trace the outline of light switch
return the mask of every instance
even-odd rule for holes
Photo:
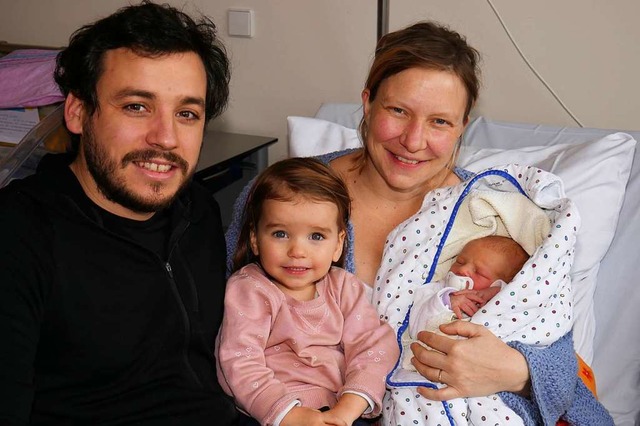
[[[230,36],[249,37],[253,37],[253,11],[248,9],[228,9],[228,32]]]

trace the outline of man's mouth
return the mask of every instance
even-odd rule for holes
[[[153,150],[139,150],[127,153],[123,158],[121,162],[123,168],[127,167],[127,164],[132,163],[141,168],[152,172],[161,173],[167,173],[176,169],[181,170],[183,175],[186,175],[189,169],[188,163],[180,156],[172,152],[164,152]]]
[[[136,162],[137,165],[142,168],[155,172],[159,172],[163,173],[167,172],[171,170],[172,166],[167,164],[161,164],[150,162]]]

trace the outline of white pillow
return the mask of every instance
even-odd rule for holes
[[[349,128],[357,128],[363,116],[363,106],[359,103],[323,103],[315,114],[315,118],[325,120],[336,123]]]
[[[593,341],[595,333],[595,322],[593,296],[596,286],[599,266],[612,241],[616,228],[632,163],[636,142],[631,136],[624,133],[614,133],[596,141],[577,144],[564,144],[548,146],[526,147],[511,150],[495,149],[480,149],[473,147],[463,147],[458,164],[471,171],[478,171],[497,164],[516,163],[529,164],[558,175],[563,181],[566,193],[577,205],[582,221],[577,240],[574,264],[571,273],[574,298],[574,342],[576,350],[587,363],[591,363],[593,356]]]
[[[599,266],[613,238],[631,167],[636,142],[629,134],[615,133],[590,142],[528,147],[512,149],[486,149],[474,147],[463,147],[458,164],[474,172],[495,165],[511,163],[530,164],[556,174],[563,180],[567,196],[575,201],[582,219],[582,225],[578,235],[575,261],[572,271],[574,295],[574,338],[576,350],[589,364],[593,357],[593,339],[595,331],[595,319],[593,311],[593,298]],[[361,145],[355,129],[347,128],[331,122],[312,118],[288,117],[290,155],[312,156]]]
[[[313,118],[291,116],[287,118],[288,130],[288,148],[290,157],[301,157],[314,156],[330,152],[342,150],[349,148],[361,147],[362,145],[358,137],[357,131],[329,121]]]

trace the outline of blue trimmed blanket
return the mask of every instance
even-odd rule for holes
[[[443,278],[451,263],[466,241],[486,235],[508,235],[520,243],[531,256],[513,280],[471,318],[472,322],[483,325],[505,342],[516,341],[535,347],[546,347],[570,331],[573,323],[570,272],[580,219],[574,203],[566,197],[561,180],[554,175],[534,167],[511,164],[480,172],[471,179],[453,187],[438,189],[427,194],[420,210],[397,227],[389,235],[373,289],[373,303],[379,313],[396,331],[401,354],[400,359],[387,378],[388,391],[384,401],[383,420],[384,425],[447,424],[454,425],[507,424],[522,425],[522,419],[502,402],[499,396],[463,398],[441,402],[428,401],[416,392],[416,386],[441,387],[440,383],[432,383],[416,372],[402,368],[402,360],[410,342],[407,331],[411,308],[416,292]],[[543,212],[548,220],[535,219],[526,209],[512,207],[521,204],[510,201],[523,195]],[[474,197],[485,201],[478,215]]]

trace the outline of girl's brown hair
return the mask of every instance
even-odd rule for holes
[[[296,197],[301,196],[316,201],[334,203],[338,209],[337,223],[339,231],[347,232],[351,202],[346,186],[340,177],[327,165],[313,158],[289,158],[275,163],[262,172],[256,179],[248,196],[237,246],[233,258],[233,272],[256,260],[250,245],[251,231],[256,232],[265,200],[291,201]],[[343,250],[342,256],[336,264],[340,266],[343,264],[346,250]],[[345,246],[349,243],[345,237]]]

